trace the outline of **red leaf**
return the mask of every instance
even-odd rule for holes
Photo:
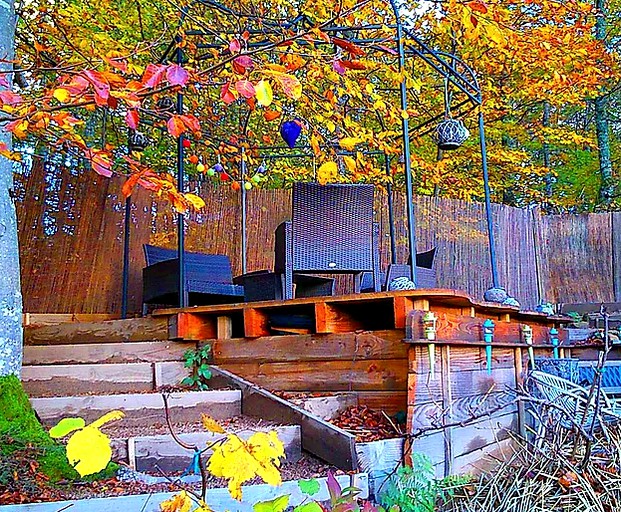
[[[253,97],[257,94],[254,85],[250,81],[246,80],[240,80],[235,83],[235,88],[240,95],[248,99]]]
[[[93,170],[97,173],[105,177],[111,177],[113,173],[111,169],[112,165],[110,158],[108,155],[100,150],[92,149],[86,149],[86,157],[90,160]]]
[[[471,1],[466,4],[471,10],[484,14],[488,12],[487,6],[482,2],[478,1]]]
[[[172,64],[167,67],[166,76],[168,82],[172,85],[177,85],[184,86],[187,82],[189,78],[189,73],[185,69],[180,66],[176,64]]]
[[[69,83],[62,85],[62,88],[66,90],[70,93],[74,95],[82,93],[89,85],[89,81],[83,77],[79,76],[74,76]]]
[[[239,41],[240,40],[234,39],[230,41],[229,45],[229,49],[231,53],[236,53],[240,51],[241,49],[241,45]]]
[[[115,57],[108,56],[104,57],[104,59],[105,63],[106,62],[112,67],[121,71],[126,72],[128,68],[128,64],[127,62],[124,58],[120,57]]]
[[[137,111],[135,110],[129,110],[125,116],[125,120],[128,126],[133,129],[137,129],[138,124],[139,120],[139,115]]]
[[[10,105],[15,105],[24,101],[21,96],[9,90],[2,90],[0,93],[0,100],[3,104]]]
[[[354,60],[340,60],[340,63],[343,67],[354,70],[362,70],[366,69],[366,65],[360,61]]]
[[[146,69],[143,75],[142,82],[143,85],[149,88],[153,88],[157,87],[163,78],[167,68],[166,66],[162,65],[149,64]]]
[[[5,74],[0,73],[0,87],[4,87],[9,88],[10,86]]]
[[[194,115],[189,114],[185,115],[178,116],[181,120],[188,129],[193,132],[200,132],[200,124],[198,119]]]
[[[233,60],[233,64],[236,69],[241,69],[243,74],[247,69],[251,69],[254,67],[254,63],[251,57],[246,55],[240,55]]]
[[[186,131],[186,126],[180,117],[175,115],[170,118],[167,123],[168,132],[174,137],[178,137]]]
[[[85,70],[83,73],[87,80],[92,84],[95,91],[95,103],[99,106],[108,106],[108,100],[109,96],[110,88],[109,84],[104,76],[99,72],[92,70]]]
[[[222,85],[221,91],[220,98],[228,105],[232,103],[236,100],[236,96],[234,94],[231,90],[230,85],[232,84],[226,83]]]
[[[344,49],[352,55],[355,56],[361,56],[366,53],[358,46],[346,40],[337,37],[333,37],[332,40],[334,44]]]

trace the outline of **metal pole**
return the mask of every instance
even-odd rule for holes
[[[123,266],[122,289],[121,318],[123,319],[127,318],[129,281],[129,260],[130,238],[131,216],[131,204],[132,206],[131,196],[128,196],[125,201],[124,220],[124,232],[123,255]]]
[[[415,223],[413,208],[413,192],[409,132],[409,122],[406,116],[402,116],[402,124],[404,155],[404,161],[406,184],[406,207],[408,226],[408,244],[411,260],[410,265],[411,279],[416,286],[417,281],[416,272],[416,246]],[[405,55],[402,37],[403,35],[403,30],[398,9],[395,3],[395,0],[391,0],[391,5],[395,14],[397,31],[397,40],[399,60],[399,70],[402,71],[405,67]],[[400,95],[402,112],[407,112],[407,88],[404,78],[400,85]]]
[[[483,114],[481,110],[479,112],[479,126],[480,144],[482,159],[482,166],[484,183],[485,201],[486,216],[490,256],[490,261],[492,273],[492,281],[494,289],[499,287],[499,283],[497,265],[493,227],[493,223],[489,183],[489,178],[487,160],[485,135]]]
[[[184,228],[184,214],[179,212],[177,216],[178,246],[179,278],[179,306],[183,308],[188,306],[186,294],[184,242],[185,237]],[[184,192],[184,147],[183,143],[185,138],[182,133],[177,140],[177,186],[180,193]],[[179,91],[176,98],[176,110],[179,115],[183,114],[183,93]],[[176,57],[177,64],[181,66],[182,60],[182,53],[181,48],[177,48]],[[180,42],[179,36],[176,42]]]
[[[247,243],[246,218],[247,214],[246,207],[246,199],[247,191],[245,187],[246,173],[245,152],[245,148],[242,147],[241,152],[241,181],[242,185],[241,190],[241,221],[242,243],[242,274],[246,274],[247,270]]]
[[[388,209],[389,223],[390,241],[391,263],[396,264],[397,263],[396,244],[395,236],[394,215],[394,209],[392,191],[392,186],[390,180],[387,183]],[[384,152],[384,163],[386,175],[390,177],[390,163],[388,155]]]

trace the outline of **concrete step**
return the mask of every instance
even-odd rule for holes
[[[90,422],[112,410],[122,410],[126,416],[122,421],[125,426],[167,424],[163,398],[160,393],[130,393],[128,394],[117,394],[30,398],[31,403],[44,425],[51,427],[63,418],[79,416]],[[173,392],[168,394],[169,415],[172,423],[193,422],[200,421],[201,414],[206,414],[218,420],[228,419],[241,414],[241,390],[209,390],[205,391]]]
[[[176,472],[185,470],[192,462],[194,451],[186,449],[179,445],[169,433],[159,435],[140,435],[113,439],[114,461],[125,462],[131,467],[139,471],[159,474]],[[301,435],[299,425],[289,426],[260,427],[235,431],[242,439],[247,439],[258,431],[265,431],[276,430],[279,439],[284,443],[286,462],[297,462],[301,456]],[[199,423],[195,427],[198,431],[175,434],[180,440],[188,445],[196,446],[203,451],[203,460],[207,459],[214,450],[206,448],[217,441],[225,438],[227,434],[218,434],[206,432]]]
[[[178,361],[182,361],[184,351],[196,349],[196,343],[166,341],[123,343],[109,343],[58,345],[53,346],[45,345],[24,346],[24,365],[57,365],[80,364],[123,363]]]
[[[130,363],[77,364],[25,365],[22,370],[22,379],[26,392],[31,396],[70,396],[78,394],[115,393],[125,393],[147,391],[152,391],[164,386],[174,386],[179,385],[181,380],[190,373],[180,361],[162,361],[164,362]]]

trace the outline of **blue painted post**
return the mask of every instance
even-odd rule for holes
[[[551,341],[551,343],[553,346],[553,355],[554,359],[559,359],[559,336],[558,338],[559,332],[555,327],[552,327],[549,332]]]
[[[494,335],[495,323],[490,319],[486,319],[483,324],[483,337],[486,344],[486,363],[487,373],[490,374],[492,373],[492,344]]]

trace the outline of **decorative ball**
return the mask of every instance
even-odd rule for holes
[[[191,141],[188,139],[183,139],[183,140],[182,144],[184,148],[190,148],[191,146]]]
[[[543,313],[547,315],[553,315],[556,313],[552,304],[548,302],[545,303],[542,303],[536,306],[535,310],[538,312]]]
[[[251,179],[252,182],[256,184],[260,183],[261,179],[261,176],[259,174],[255,174]]]
[[[504,305],[509,306],[520,307],[520,304],[518,300],[512,297],[508,297],[501,303]]]
[[[223,167],[220,163],[216,163],[213,168],[216,172],[221,173],[225,170],[224,169]]]
[[[207,170],[206,174],[211,177],[214,177],[216,175],[216,171],[212,168],[211,168]]]
[[[199,160],[197,155],[191,155],[189,158],[190,163],[195,164],[196,164],[200,161]]]
[[[262,163],[257,169],[257,173],[262,174],[266,173],[268,171]]]
[[[232,181],[231,187],[233,190],[238,191],[241,189],[241,186],[239,182],[235,181],[233,183]]]
[[[416,289],[416,284],[407,277],[397,277],[390,282],[388,288],[389,291],[410,290]]]
[[[197,171],[201,173],[205,172],[206,168],[205,168],[204,164],[200,163],[198,163],[197,167]]]
[[[230,180],[230,176],[225,172],[221,172],[220,175],[221,182],[222,181],[228,181]]]
[[[288,146],[293,149],[301,133],[302,127],[299,121],[294,120],[283,122],[280,129],[280,133],[283,139]]]
[[[484,294],[484,300],[489,302],[493,302],[502,303],[509,297],[508,294],[504,288],[499,287],[497,288],[491,288],[487,290]]]
[[[454,150],[461,146],[469,137],[470,133],[461,120],[449,118],[440,122],[437,127],[435,133],[435,138],[440,149],[445,150]]]

